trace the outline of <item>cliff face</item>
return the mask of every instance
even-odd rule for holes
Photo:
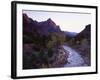
[[[77,40],[84,39],[82,38],[90,39],[91,37],[91,25],[89,24],[87,25],[86,25],[85,29],[79,33],[76,37]]]
[[[50,34],[52,32],[60,32],[61,31],[59,26],[56,25],[50,18],[46,21],[39,22],[31,19],[32,18],[30,18],[25,14],[23,14],[23,27],[25,28],[23,28],[25,32],[31,32],[34,36],[34,33],[39,33],[37,34],[46,36]]]

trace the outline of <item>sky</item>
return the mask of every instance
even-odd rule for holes
[[[82,31],[85,27],[86,25],[91,24],[91,14],[82,13],[78,13],[66,12],[62,13],[64,12],[52,12],[40,11],[24,10],[23,13],[26,13],[28,16],[29,17],[33,19],[34,20],[39,21],[37,22],[45,21],[50,18],[57,24],[55,25],[59,25],[61,30],[66,31],[74,32],[78,33]]]

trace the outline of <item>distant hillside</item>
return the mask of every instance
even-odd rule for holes
[[[79,33],[74,32],[64,31],[66,35],[66,36],[70,37],[74,37]]]

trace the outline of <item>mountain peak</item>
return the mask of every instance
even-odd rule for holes
[[[85,29],[88,31],[90,31],[91,27],[90,29],[91,25],[92,24],[87,24],[89,25],[86,25]]]
[[[55,24],[53,20],[50,18],[47,20],[47,22],[52,23],[54,23]]]
[[[52,21],[52,19],[50,18],[46,21]]]
[[[50,17],[47,21],[48,24],[52,26],[56,27],[56,25],[54,21],[53,21]]]
[[[89,39],[91,36],[91,24],[87,24],[89,25],[86,25],[84,30],[80,32],[77,36],[77,39],[81,39],[85,38]]]
[[[61,31],[59,26],[57,26],[55,22],[50,18],[49,18],[45,21],[39,22],[35,20],[34,20],[31,18],[26,15],[28,14],[23,14],[23,21],[24,31],[28,32],[32,32],[34,34],[36,32],[42,35],[46,35],[46,36],[52,32],[60,32]]]

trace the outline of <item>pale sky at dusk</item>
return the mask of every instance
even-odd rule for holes
[[[56,24],[60,26],[61,30],[66,31],[77,32],[77,33],[81,31],[85,28],[86,25],[91,24],[91,14],[87,14],[73,13],[66,13],[68,12],[65,13],[51,12],[35,11],[24,10],[23,13],[25,13],[31,18],[34,20],[36,20],[40,22],[43,21],[45,21],[49,18],[51,18]]]

